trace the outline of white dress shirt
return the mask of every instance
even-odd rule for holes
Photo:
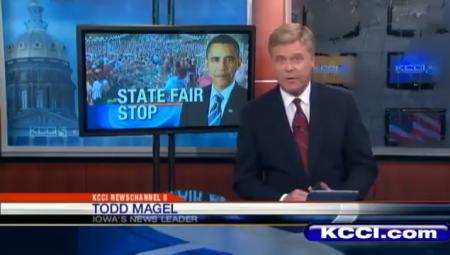
[[[280,87],[280,90],[283,102],[289,123],[292,131],[292,124],[295,114],[296,110],[296,106],[293,102],[294,99],[299,98],[301,102],[300,104],[304,114],[305,114],[309,124],[310,120],[310,99],[311,87],[311,83],[308,83],[308,84],[300,96],[296,97],[292,95],[285,91]]]

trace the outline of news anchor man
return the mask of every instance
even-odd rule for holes
[[[203,102],[188,102],[183,104],[181,115],[181,126],[207,126],[230,125],[237,125],[239,122],[239,115],[241,108],[247,103],[247,90],[239,85],[235,80],[235,75],[241,63],[240,53],[238,44],[234,38],[228,35],[217,35],[208,42],[206,53],[206,63],[209,75],[213,83],[203,89]]]
[[[377,175],[377,166],[371,151],[371,145],[367,131],[361,120],[359,112],[351,93],[342,89],[312,82],[311,76],[314,65],[315,45],[314,36],[310,29],[299,24],[285,24],[273,31],[269,39],[269,51],[271,62],[278,81],[278,86],[248,104],[241,112],[241,125],[238,137],[238,148],[234,179],[234,189],[241,198],[251,200],[294,201],[305,201],[312,186],[319,186],[323,189],[350,190],[358,190],[360,200],[366,195]]]

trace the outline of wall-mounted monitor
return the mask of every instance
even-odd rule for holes
[[[304,5],[302,11],[302,18],[300,21],[300,12],[293,17],[295,22],[301,22],[305,25],[309,26],[314,32],[316,38],[321,39],[325,39],[335,41],[344,38],[351,38],[359,36],[360,32],[361,8],[359,1],[350,0],[330,1],[324,1],[317,0],[313,1],[303,1]]]
[[[340,86],[348,88],[352,87],[354,82],[355,68],[355,64],[356,54],[327,55],[318,53],[315,57],[315,66],[313,70],[313,80],[317,82]]]
[[[446,136],[446,110],[438,108],[389,108],[385,110],[385,144],[389,146],[401,146],[424,147],[443,147]]]
[[[397,89],[433,89],[437,81],[439,70],[439,66],[436,59],[432,54],[428,54],[424,52],[403,53],[399,52],[390,52],[387,57],[387,84],[388,88]]]
[[[413,37],[417,32],[436,33],[448,33],[448,28],[445,23],[445,8],[449,1],[445,0],[429,0],[425,1],[421,0],[391,0],[387,10],[388,10],[387,16],[388,18],[387,33],[391,35],[405,37]]]
[[[81,135],[108,135],[143,134],[155,131],[187,132],[204,131],[219,131],[232,130],[238,127],[240,110],[253,95],[254,76],[255,28],[251,26],[100,26],[80,25],[77,29],[78,50],[80,129]]]

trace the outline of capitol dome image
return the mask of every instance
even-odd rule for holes
[[[36,0],[31,0],[28,5],[29,18],[25,23],[26,31],[5,48],[6,81],[8,100],[8,129],[9,139],[15,139],[14,144],[32,145],[63,144],[67,143],[67,139],[78,136],[78,125],[75,110],[75,93],[76,87],[71,78],[72,70],[67,55],[67,47],[46,31],[48,25],[43,19],[44,7]]]

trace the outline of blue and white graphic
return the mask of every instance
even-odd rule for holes
[[[405,54],[389,54],[389,87],[394,88],[411,88],[425,86],[432,86],[437,80],[439,73],[437,59],[433,55],[422,52],[413,52]]]
[[[279,254],[288,255],[317,254],[338,255],[343,253],[322,243],[309,242],[302,233],[295,233],[271,227],[240,227],[226,226],[216,227],[162,226],[160,227],[110,227],[98,228],[88,227],[80,228],[79,239],[79,255],[122,255],[126,254],[145,255],[185,255],[192,254],[213,255],[246,254]]]

